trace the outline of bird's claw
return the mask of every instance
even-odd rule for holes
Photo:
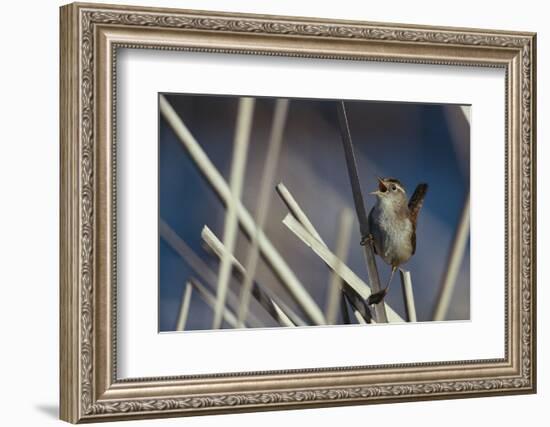
[[[383,300],[387,293],[387,289],[383,289],[383,290],[377,292],[370,295],[367,299],[367,304],[370,305],[379,304]]]
[[[372,234],[369,233],[369,234],[362,236],[360,243],[361,246],[365,246],[367,243],[372,244],[373,240],[373,238]]]

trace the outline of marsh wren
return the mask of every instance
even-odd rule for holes
[[[399,180],[392,178],[378,178],[378,190],[369,193],[377,197],[375,206],[371,210],[368,217],[369,234],[363,237],[361,244],[372,243],[375,254],[379,255],[385,263],[391,266],[391,274],[386,287],[378,292],[371,294],[367,301],[368,304],[376,304],[382,301],[387,293],[394,274],[398,267],[408,261],[415,252],[416,246],[416,228],[417,218],[425,197],[428,187],[426,183],[418,184],[411,198],[407,201],[407,195],[404,187]]]

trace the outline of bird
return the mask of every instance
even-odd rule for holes
[[[371,210],[368,216],[368,234],[362,238],[361,244],[371,243],[375,253],[387,264],[391,266],[391,273],[386,287],[379,291],[370,295],[366,302],[370,305],[380,303],[387,294],[394,274],[398,267],[406,262],[414,255],[416,248],[416,231],[417,219],[425,198],[429,185],[425,183],[418,184],[410,200],[408,200],[405,188],[399,180],[394,178],[383,178],[377,177],[378,183],[378,189],[369,194],[376,196],[376,203]]]

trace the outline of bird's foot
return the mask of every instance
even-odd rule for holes
[[[387,288],[386,288],[370,295],[367,299],[367,304],[370,305],[378,304],[383,301],[383,300],[387,293]]]
[[[361,246],[365,246],[368,242],[371,246],[374,241],[373,235],[369,233],[363,236],[362,237],[360,243]]]

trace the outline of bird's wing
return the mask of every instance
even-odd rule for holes
[[[413,226],[413,232],[411,237],[412,251],[413,256],[416,249],[416,228],[417,218],[421,208],[423,204],[424,199],[428,189],[428,184],[422,183],[417,186],[408,204],[410,218]]]

